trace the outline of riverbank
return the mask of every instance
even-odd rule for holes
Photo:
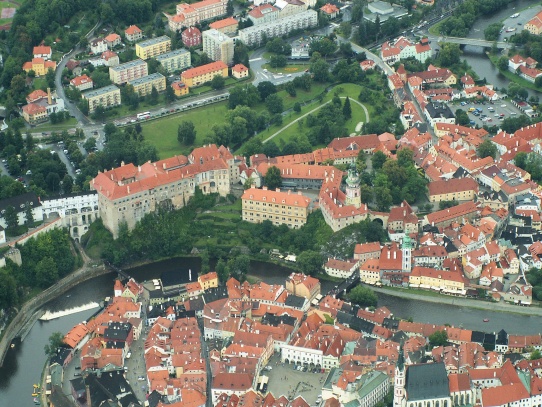
[[[504,303],[486,302],[466,298],[443,296],[428,296],[411,292],[408,292],[408,289],[392,288],[381,287],[381,288],[370,286],[373,291],[391,296],[396,297],[425,302],[451,305],[453,306],[464,307],[482,310],[502,312],[505,313],[512,313],[531,316],[542,316],[542,308],[534,307],[523,307]]]
[[[61,295],[68,290],[87,280],[110,272],[106,267],[102,266],[94,267],[89,267],[86,262],[85,265],[56,283],[24,304],[17,314],[6,328],[0,344],[0,367],[2,366],[7,352],[13,340],[20,335],[24,336],[29,331],[33,324],[39,317],[39,311],[45,304]]]
[[[501,74],[511,81],[517,84],[522,87],[530,89],[537,92],[541,92],[541,89],[537,87],[534,83],[530,82],[516,74],[515,74],[507,69],[505,70],[501,70],[498,65],[499,56],[490,54],[491,53],[486,53],[487,57],[491,62],[498,70]]]

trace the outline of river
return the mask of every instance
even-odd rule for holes
[[[484,53],[483,49],[479,47],[469,46],[465,46],[461,58],[466,60],[482,80],[484,78],[499,89],[508,88],[510,81],[499,72],[497,68],[493,66],[489,59]],[[538,0],[518,0],[511,3],[509,8],[501,10],[493,15],[479,18],[476,22],[475,26],[470,30],[468,37],[475,38],[484,39],[484,30],[491,24],[507,18],[511,15],[539,2]],[[525,18],[521,15],[518,19],[512,20],[509,25],[515,24],[514,28],[521,29],[517,22],[524,22]],[[528,90],[529,95],[536,95],[541,96],[540,92]],[[510,36],[510,34],[502,33],[500,40],[506,36]]]
[[[22,343],[17,343],[15,347],[8,352],[3,366],[0,370],[0,407],[33,407],[31,394],[32,384],[39,382],[45,359],[43,349],[51,333],[58,331],[65,333],[76,324],[91,316],[97,310],[89,310],[46,322],[38,321],[32,328]],[[527,334],[538,333],[542,324],[542,317],[533,317],[472,309],[460,307],[425,303],[379,294],[379,305],[388,307],[396,316],[404,318],[412,317],[416,321],[440,324],[448,323],[471,329],[482,329],[488,331],[497,331],[503,328],[510,333]],[[114,274],[108,274],[84,282],[45,306],[45,310],[58,311],[102,300],[106,297],[112,295]],[[175,269],[181,265],[197,272],[201,266],[198,258],[177,258],[135,268],[127,272],[140,281],[158,277],[161,272]],[[291,271],[289,268],[261,262],[252,262],[250,275],[272,284],[282,284]],[[322,284],[322,292],[326,292],[336,284],[325,280]],[[480,322],[485,318],[489,318],[490,322],[484,324]]]

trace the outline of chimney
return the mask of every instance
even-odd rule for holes
[[[48,86],[47,91],[47,95],[48,105],[52,105],[52,97],[50,88]]]

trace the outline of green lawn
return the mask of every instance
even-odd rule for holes
[[[54,125],[49,122],[39,125],[34,128],[34,131],[38,132],[61,131],[76,127],[77,121],[75,118],[68,118],[70,119],[58,124],[54,124]]]
[[[347,96],[356,101],[361,89],[360,86],[353,84],[340,84],[326,94],[322,102],[315,101],[302,107],[300,113],[292,112],[285,117],[281,126],[273,126],[258,135],[263,141],[282,128],[284,128],[296,119],[317,108],[333,98],[337,89],[340,97],[345,97]],[[346,127],[349,132],[354,132],[356,125],[360,122],[366,123],[367,119],[363,110],[357,103],[351,101],[352,113],[352,118],[345,123]],[[287,143],[291,138],[307,131],[307,127],[294,124],[289,127],[272,139],[277,144],[282,140]],[[370,106],[366,106],[370,114],[374,113],[370,110]],[[313,113],[317,114],[318,110]]]
[[[430,27],[429,30],[428,30],[431,35],[438,36],[440,35],[440,26],[441,26],[443,22],[447,21],[448,18],[444,19],[436,24]]]
[[[185,120],[193,122],[197,132],[195,145],[199,146],[203,144],[203,139],[210,133],[212,126],[223,121],[225,113],[227,112],[227,102],[221,102],[211,105],[176,114],[142,124],[144,138],[157,148],[159,156],[161,159],[184,153],[188,154],[193,146],[184,146],[179,143],[177,139],[177,128],[181,121]]]
[[[37,77],[33,79],[32,85],[34,90],[41,89],[46,89],[47,87],[47,82],[45,78],[46,77]]]

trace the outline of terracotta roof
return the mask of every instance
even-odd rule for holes
[[[197,77],[201,75],[209,73],[216,72],[225,68],[227,68],[227,66],[224,62],[220,61],[216,61],[211,63],[194,68],[189,69],[183,72],[181,75],[182,78],[192,78]]]
[[[354,254],[362,254],[376,252],[376,251],[380,252],[381,247],[379,242],[370,242],[372,243],[356,244],[354,250]]]
[[[47,93],[40,89],[39,89],[32,91],[26,98],[26,99],[29,103],[40,99],[45,98],[48,96]]]
[[[229,17],[224,19],[216,21],[210,24],[209,27],[212,29],[218,29],[226,27],[233,25],[237,25],[239,21],[231,17]]]
[[[263,18],[267,13],[275,11],[278,12],[279,10],[275,7],[273,5],[269,4],[266,3],[256,7],[251,10],[248,14],[253,17],[256,18]],[[270,10],[268,11],[263,12],[265,11],[264,10]]]
[[[77,87],[81,85],[89,83],[93,83],[92,79],[90,78],[85,74],[83,74],[83,75],[75,77],[70,82],[73,86]]]
[[[254,187],[245,190],[241,198],[243,200],[253,200],[262,202],[263,201],[271,202],[279,204],[281,203],[286,205],[306,208],[310,205],[311,199],[304,196],[300,193],[293,193],[289,190],[286,192],[269,190],[265,187],[262,189],[258,189]]]
[[[131,25],[125,30],[125,34],[128,35],[132,35],[137,33],[141,33],[142,31],[140,28],[135,25]]]
[[[455,179],[434,181],[428,184],[428,188],[429,196],[434,196],[443,194],[448,193],[455,193],[465,191],[473,191],[477,193],[479,188],[478,183],[474,180],[470,178],[460,178],[462,179],[453,178]]]
[[[232,69],[233,72],[243,72],[248,71],[248,68],[242,64],[237,64],[233,66]]]
[[[326,4],[319,9],[323,11],[323,12],[330,15],[339,12],[339,9],[333,4],[328,3]]]
[[[42,46],[35,46],[33,49],[33,55],[37,55],[50,54],[52,53],[52,50],[50,46],[46,46],[40,45]]]
[[[40,113],[46,112],[46,108],[45,107],[35,103],[31,103],[24,106],[23,107],[23,112],[27,113],[30,116]]]
[[[115,33],[111,33],[105,37],[105,40],[108,42],[113,42],[117,40],[120,40],[121,36]]]
[[[330,259],[325,263],[325,267],[328,268],[336,269],[350,272],[354,267],[355,269],[355,263],[344,261],[337,259]]]
[[[482,389],[481,398],[483,407],[496,407],[518,402],[521,400],[530,398],[530,394],[522,383],[516,383],[512,384]]]
[[[190,27],[188,28],[182,32],[182,36],[185,37],[191,38],[196,37],[201,37],[201,31],[196,27]]]
[[[465,203],[446,209],[442,210],[426,215],[426,218],[429,224],[436,224],[448,221],[471,213],[478,210],[478,209],[475,203],[471,201]]]

